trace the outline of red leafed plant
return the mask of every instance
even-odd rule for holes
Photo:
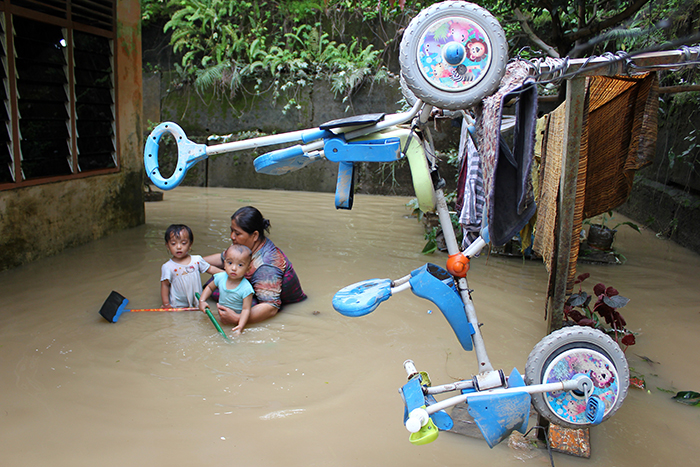
[[[628,346],[635,344],[635,335],[626,329],[626,321],[618,310],[628,304],[629,299],[621,296],[615,288],[606,286],[602,283],[598,283],[593,288],[593,295],[589,295],[579,287],[579,292],[571,295],[564,306],[564,314],[566,319],[582,326],[588,326],[602,330],[610,335],[626,350]],[[574,284],[580,284],[590,277],[590,273],[584,273],[577,277]],[[596,301],[591,308],[590,304],[595,297]]]

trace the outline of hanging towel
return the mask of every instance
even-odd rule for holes
[[[509,64],[499,89],[495,94],[484,99],[477,120],[478,145],[482,159],[487,218],[491,243],[496,246],[503,245],[513,238],[528,222],[536,210],[531,180],[531,166],[534,152],[537,105],[537,88],[529,73],[529,67],[525,62],[518,60]],[[515,99],[515,125],[512,151],[500,133],[503,106]]]

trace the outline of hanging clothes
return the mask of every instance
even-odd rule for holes
[[[467,120],[463,119],[460,139],[459,156],[461,162],[458,183],[458,194],[455,208],[460,212],[459,219],[463,234],[462,248],[466,248],[479,237],[482,226],[484,208],[486,201],[486,195],[484,191],[480,157],[472,138],[469,133],[469,124]]]

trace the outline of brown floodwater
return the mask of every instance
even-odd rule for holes
[[[410,198],[357,195],[353,211],[335,210],[332,194],[183,187],[165,193],[165,201],[146,204],[146,224],[16,269],[0,272],[0,294],[4,301],[0,313],[0,462],[2,466],[196,466],[209,465],[264,466],[356,466],[551,465],[546,450],[520,451],[503,442],[491,450],[484,441],[446,432],[430,445],[412,446],[402,422],[403,406],[397,390],[406,380],[402,363],[409,358],[438,385],[469,377],[477,370],[474,354],[463,351],[441,313],[429,313],[434,305],[406,291],[390,299],[364,318],[347,318],[333,311],[330,300],[338,289],[358,281],[373,278],[398,278],[429,261],[444,266],[446,254],[422,255],[423,230],[404,205]],[[622,226],[615,246],[627,258],[624,266],[579,265],[579,272],[591,272],[590,287],[597,281],[613,286],[632,301],[623,310],[629,328],[637,332],[637,344],[626,351],[631,369],[646,379],[648,390],[632,389],[616,416],[591,430],[592,454],[590,460],[554,453],[556,466],[651,466],[700,465],[700,409],[673,402],[672,393],[683,390],[700,391],[700,256],[644,230],[641,234]],[[286,308],[272,320],[248,327],[234,342],[226,344],[203,313],[195,312],[163,313],[127,313],[111,325],[97,311],[113,289],[130,299],[129,308],[159,307],[160,265],[168,259],[162,234],[169,223],[187,223],[195,231],[194,253],[204,255],[220,251],[229,244],[230,214],[242,205],[256,205],[272,223],[271,238],[293,262],[310,299]],[[495,368],[523,370],[528,354],[545,333],[544,308],[547,275],[541,262],[484,255],[472,262],[469,280],[490,359]]]

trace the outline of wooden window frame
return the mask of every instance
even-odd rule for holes
[[[12,0],[0,0],[0,13],[3,21],[6,61],[6,71],[9,126],[8,130],[10,142],[8,147],[13,167],[14,182],[0,183],[0,191],[120,172],[121,166],[117,111],[118,105],[116,41],[116,0],[104,0],[96,2],[89,0],[23,0],[14,3],[26,5],[36,3],[39,8],[36,10],[14,4]],[[21,171],[17,83],[14,59],[14,41],[12,23],[12,16],[20,16],[32,20],[59,26],[65,31],[67,45],[68,111],[69,145],[71,174],[28,179],[24,181]],[[73,34],[75,30],[107,38],[110,42],[112,53],[112,88],[114,93],[112,119],[115,167],[85,171],[79,171],[78,154],[77,114],[76,109]],[[101,10],[104,21],[98,26],[78,22],[73,20],[72,9],[85,9],[86,5]]]

